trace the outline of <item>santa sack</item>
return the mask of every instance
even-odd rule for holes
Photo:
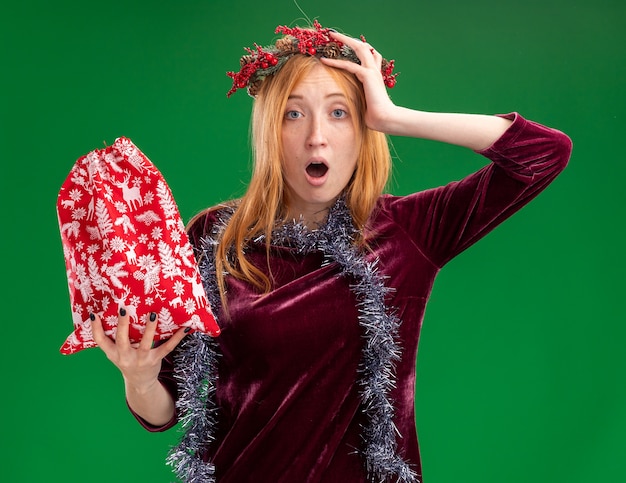
[[[182,326],[214,336],[220,333],[203,289],[197,264],[175,201],[161,174],[142,152],[128,138],[120,137],[109,147],[91,152],[77,160],[60,190],[57,202],[57,211],[65,261],[74,329],[60,349],[62,354],[71,354],[95,346],[91,326],[90,313],[100,314],[107,335],[115,339],[119,307],[123,307],[130,318],[130,342],[140,342],[149,312],[158,313],[155,340],[167,339]]]

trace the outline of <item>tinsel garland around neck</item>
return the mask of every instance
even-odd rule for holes
[[[394,407],[389,393],[395,386],[395,364],[400,359],[401,351],[397,341],[400,319],[386,308],[385,299],[390,290],[377,270],[377,260],[367,261],[363,253],[353,242],[357,233],[344,200],[340,198],[330,210],[325,224],[311,231],[302,223],[293,222],[282,225],[272,233],[272,245],[290,247],[303,254],[319,250],[324,256],[324,264],[337,263],[343,276],[352,281],[351,288],[356,297],[360,323],[365,341],[359,366],[362,406],[366,422],[362,430],[363,446],[362,451],[369,480],[379,482],[395,481],[406,483],[419,481],[416,474],[397,452],[396,434],[397,430],[393,421]],[[175,373],[179,386],[178,408],[184,433],[179,445],[172,449],[167,460],[179,478],[186,483],[215,482],[215,468],[213,464],[204,462],[201,456],[214,438],[216,419],[215,387],[219,357],[217,342],[206,335],[196,333],[186,338],[176,356]],[[200,259],[200,272],[209,301],[216,312],[220,302],[215,275],[214,253],[220,233],[231,214],[222,213],[222,218],[213,228],[213,233],[202,240],[203,255]],[[263,235],[254,241],[263,242]]]

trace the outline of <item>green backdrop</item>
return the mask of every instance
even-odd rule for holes
[[[398,85],[391,93],[396,103],[425,110],[491,113],[518,111],[527,117],[565,131],[574,139],[574,152],[568,169],[533,203],[453,261],[439,275],[427,313],[418,362],[417,419],[426,483],[624,482],[626,471],[626,426],[624,278],[625,167],[622,141],[625,131],[626,3],[616,0],[503,1],[299,1],[308,15],[355,36],[361,33],[387,57],[397,59]],[[123,135],[130,137],[164,173],[186,220],[202,208],[241,193],[249,174],[248,126],[251,101],[242,91],[227,100],[230,83],[224,71],[236,69],[244,46],[271,41],[276,24],[292,24],[302,17],[293,1],[54,1],[24,1],[3,7],[0,22],[2,60],[0,129],[3,279],[2,397],[4,409],[0,434],[0,480],[8,482],[168,482],[174,478],[163,460],[178,433],[150,434],[141,429],[125,408],[121,376],[97,348],[66,357],[57,351],[71,330],[68,290],[55,210],[56,194],[76,158]],[[471,151],[422,140],[394,138],[395,173],[391,191],[401,195],[458,179],[485,163]]]

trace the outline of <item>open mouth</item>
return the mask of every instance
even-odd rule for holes
[[[324,163],[318,162],[311,162],[306,168],[307,174],[313,178],[320,178],[324,176],[328,171],[328,167]]]

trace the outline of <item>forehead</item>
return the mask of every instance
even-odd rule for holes
[[[330,69],[321,64],[317,64],[294,85],[289,97],[325,97],[329,95],[336,95],[345,96],[344,87],[337,81],[337,77],[330,72]]]

